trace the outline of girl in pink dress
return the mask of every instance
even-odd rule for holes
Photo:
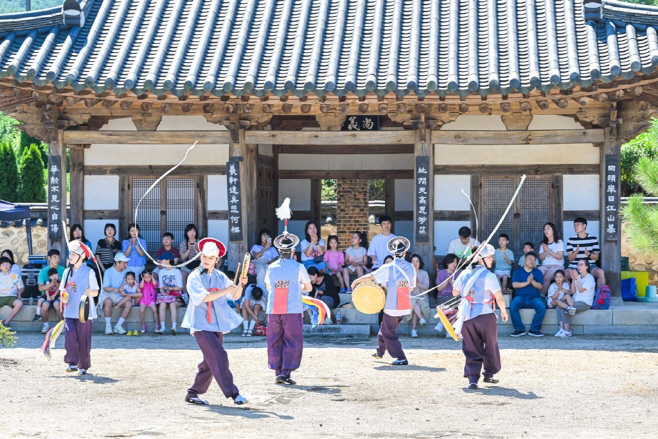
[[[345,294],[346,288],[342,274],[343,266],[345,265],[345,261],[343,252],[338,250],[338,238],[335,234],[328,237],[328,243],[329,249],[324,253],[323,258],[328,267],[329,274],[338,278],[341,288],[340,292]]]
[[[158,283],[153,277],[151,271],[144,271],[141,276],[142,280],[139,285],[139,289],[142,295],[140,302],[139,301],[140,307],[141,333],[146,333],[145,316],[145,312],[146,308],[150,308],[152,310],[155,322],[155,327],[156,333],[159,326],[159,318],[156,306],[157,289]]]

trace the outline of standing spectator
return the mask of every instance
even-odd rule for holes
[[[564,329],[561,335],[555,334],[559,337],[571,337],[572,333],[570,330],[571,317],[577,313],[585,311],[591,308],[594,299],[596,284],[594,278],[590,272],[590,267],[584,259],[578,260],[577,270],[571,270],[570,276],[572,280],[571,286],[571,290],[574,302],[573,309],[567,310],[556,310],[558,322]]]
[[[301,261],[305,268],[316,267],[318,270],[323,271],[327,268],[327,266],[323,259],[324,252],[326,251],[326,246],[325,241],[318,236],[318,228],[312,221],[306,222],[305,231],[305,238],[301,243]]]
[[[159,306],[160,318],[160,333],[164,334],[166,329],[165,318],[167,304],[170,308],[172,326],[171,331],[171,335],[176,335],[177,327],[177,299],[182,293],[183,287],[182,274],[179,269],[173,267],[174,257],[172,253],[164,253],[161,257],[164,268],[159,272],[159,285],[160,293],[157,298],[157,302]]]
[[[12,251],[8,249],[4,249],[0,255],[0,257],[3,257],[8,258],[11,264],[10,272],[14,273],[18,276],[22,278],[22,268],[15,262],[14,255]]]
[[[523,254],[520,258],[518,264],[519,267],[523,267],[525,264],[525,256],[527,253],[534,252],[534,244],[530,242],[525,242],[523,248]]]
[[[146,308],[150,308],[153,314],[153,318],[155,322],[155,332],[157,332],[159,327],[159,316],[156,305],[158,282],[153,277],[152,272],[147,268],[142,274],[142,280],[139,285],[139,290],[142,295],[139,303],[140,309],[141,333],[146,333],[145,314]]]
[[[388,242],[397,236],[392,233],[393,222],[390,216],[384,215],[380,217],[380,224],[382,229],[382,233],[378,234],[374,237],[372,239],[369,246],[367,254],[371,257],[373,270],[381,266],[385,258],[391,254],[388,249]]]
[[[342,272],[345,262],[344,253],[338,249],[338,238],[335,234],[328,237],[328,241],[329,249],[324,253],[323,259],[327,265],[330,276],[337,276],[341,288],[339,293],[345,293],[346,291],[345,285]]]
[[[462,258],[471,254],[472,254],[472,248],[480,245],[480,242],[475,239],[471,237],[471,228],[464,226],[459,229],[458,233],[459,237],[454,239],[450,242],[448,247],[447,254],[456,254],[458,258]]]
[[[42,318],[44,323],[43,328],[48,329],[49,308],[53,305],[55,301],[52,303],[46,298],[47,294],[55,286],[52,281],[49,273],[51,269],[56,269],[58,274],[57,283],[57,288],[64,272],[64,267],[59,265],[60,259],[60,252],[56,249],[52,249],[48,251],[47,259],[48,257],[49,264],[40,270],[38,278],[38,288],[42,295],[39,299],[37,305],[36,314],[33,321],[37,321]],[[55,308],[61,321],[63,314],[60,306],[60,301],[57,301],[57,306]]]
[[[356,231],[352,233],[351,240],[352,245],[345,250],[345,259],[346,263],[342,273],[344,284],[346,287],[346,293],[351,293],[352,291],[350,284],[350,274],[356,273],[358,277],[362,277],[365,273],[367,262],[367,256],[366,243],[364,242],[365,234],[361,232]]]
[[[242,309],[243,325],[243,331],[242,336],[252,337],[255,325],[260,321],[259,316],[260,312],[266,310],[267,306],[267,299],[264,295],[264,288],[256,284],[250,284],[245,290],[245,292]]]
[[[543,319],[546,312],[546,307],[545,303],[542,299],[541,292],[543,277],[542,273],[536,268],[536,253],[530,252],[525,254],[524,266],[519,268],[514,271],[512,279],[515,295],[510,304],[510,311],[511,317],[515,331],[510,336],[517,337],[526,335],[525,328],[522,322],[519,310],[523,308],[533,308],[535,312],[528,335],[539,337],[544,336],[540,331]]]
[[[105,320],[105,334],[110,335],[114,333],[119,334],[125,334],[126,332],[122,325],[129,313],[132,306],[132,302],[126,302],[122,305],[124,309],[117,323],[113,330],[111,324],[112,312],[113,306],[119,303],[123,297],[121,291],[127,270],[126,269],[129,258],[120,251],[115,257],[115,261],[114,266],[107,269],[104,275],[101,302],[103,305]]]
[[[424,269],[424,263],[420,255],[414,253],[411,258],[411,264],[415,269],[417,278],[415,287],[411,292],[411,300],[412,314],[404,317],[403,321],[407,323],[411,320],[412,327],[411,332],[411,336],[415,338],[418,337],[417,329],[418,323],[422,326],[426,325],[427,321],[430,317],[430,311],[428,298],[426,294],[420,295],[421,293],[429,288],[429,274]]]
[[[445,256],[442,262],[443,269],[438,272],[436,280],[437,288],[437,306],[453,298],[453,286],[461,273],[461,270],[456,271],[459,259],[456,255],[452,253]]]
[[[540,245],[539,254],[539,258],[542,262],[539,268],[544,277],[542,289],[542,295],[546,295],[557,271],[564,269],[564,243],[560,239],[555,225],[548,221],[544,226],[544,236]]]
[[[268,266],[279,258],[279,254],[275,247],[272,244],[271,232],[267,229],[261,229],[258,235],[258,243],[251,248],[251,256],[256,269],[257,283],[259,285],[264,285],[264,279]]]
[[[509,243],[509,236],[504,233],[499,236],[499,249],[496,249],[494,258],[495,262],[495,274],[501,286],[501,291],[506,292],[508,281],[511,274],[512,265],[514,260],[513,252],[509,249],[507,247]]]
[[[105,237],[98,240],[95,253],[101,269],[103,273],[113,265],[116,254],[122,251],[121,243],[116,238],[116,230],[115,225],[111,223],[106,223],[104,230]]]
[[[159,261],[163,254],[167,253],[171,253],[174,257],[174,264],[172,265],[177,265],[180,259],[180,254],[179,249],[172,246],[174,236],[171,232],[167,232],[162,235],[162,247],[157,251],[155,259]]]
[[[331,309],[335,309],[339,307],[340,303],[340,297],[333,280],[320,271],[315,267],[309,267],[307,272],[311,281],[312,289],[309,295],[323,301]]]
[[[598,238],[594,236],[590,235],[586,232],[587,224],[587,220],[583,217],[579,217],[574,220],[574,230],[577,235],[568,239],[567,244],[567,252],[570,263],[567,273],[567,279],[571,281],[571,276],[572,270],[577,270],[577,265],[580,260],[584,260],[589,266],[591,275],[596,279],[596,287],[601,288],[606,282],[604,270],[596,266],[596,261],[600,260],[600,250]]]
[[[15,273],[11,272],[12,262],[7,258],[3,256],[0,259],[0,307],[9,306],[13,308],[9,315],[3,322],[4,326],[8,327],[11,321],[22,308],[23,304],[21,296],[24,290],[24,286],[21,277]]]
[[[184,231],[184,240],[180,242],[179,247],[180,260],[183,262],[193,259],[199,252],[198,245],[198,230],[194,224],[188,224]],[[190,272],[201,265],[198,258],[181,268],[181,272],[183,277],[183,284],[186,289],[187,279]]]
[[[147,244],[145,240],[139,237],[140,230],[138,225],[132,222],[128,227],[129,237],[122,242],[122,248],[123,254],[129,258],[126,270],[134,272],[136,276],[139,276],[144,270],[146,262],[145,251],[146,253]]]

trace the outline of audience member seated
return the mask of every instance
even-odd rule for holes
[[[352,233],[351,240],[351,246],[347,247],[345,251],[345,266],[342,273],[344,284],[346,287],[346,293],[352,293],[350,278],[350,275],[356,274],[357,277],[362,277],[367,269],[367,259],[366,238],[364,233],[356,231]]]
[[[342,272],[345,262],[344,253],[338,249],[338,238],[335,234],[328,237],[328,248],[323,257],[324,262],[326,263],[329,276],[336,276],[339,282],[341,288],[339,293],[345,293],[346,291],[345,283]],[[349,285],[348,281],[347,285]]]
[[[145,254],[147,247],[146,241],[139,236],[140,229],[138,225],[132,222],[128,227],[129,238],[125,239],[122,243],[122,251],[125,256],[129,258],[126,269],[133,272],[137,277],[145,270],[146,260]]]
[[[260,312],[267,309],[267,298],[264,294],[265,288],[256,284],[252,284],[246,287],[242,304],[243,330],[242,337],[252,337],[255,325],[260,321],[259,316]]]
[[[437,286],[437,294],[436,301],[437,305],[441,304],[449,300],[453,297],[453,286],[457,279],[461,273],[459,269],[455,275],[459,259],[454,253],[449,253],[444,258],[442,262],[442,269],[437,274],[436,282]]]
[[[103,288],[101,294],[101,302],[103,305],[105,320],[105,334],[109,335],[114,333],[119,334],[125,334],[126,332],[122,325],[129,313],[132,306],[132,302],[122,304],[124,309],[116,325],[112,328],[111,322],[113,306],[118,304],[123,297],[121,294],[121,289],[123,285],[127,269],[126,269],[129,258],[120,251],[115,257],[115,261],[114,266],[106,270],[103,279]]]
[[[417,277],[416,286],[411,293],[411,300],[412,314],[404,317],[403,321],[407,323],[411,320],[412,327],[411,332],[411,336],[415,338],[418,337],[417,328],[418,324],[424,326],[430,318],[430,313],[429,302],[427,294],[420,295],[429,288],[429,274],[424,269],[424,263],[420,255],[414,253],[411,257],[411,263],[415,269]]]
[[[160,258],[164,268],[159,271],[159,293],[157,299],[160,317],[160,328],[159,333],[164,334],[166,330],[165,318],[167,306],[169,304],[172,325],[171,334],[176,336],[177,330],[177,314],[178,298],[182,295],[183,287],[182,274],[179,268],[173,268],[174,262],[174,255],[169,252],[164,252]]]
[[[108,269],[114,265],[114,258],[116,254],[122,251],[121,243],[116,238],[116,230],[115,225],[111,223],[106,223],[104,230],[105,238],[98,240],[95,252],[97,260],[103,273]]]
[[[59,284],[61,281],[64,270],[63,266],[59,265],[60,259],[60,252],[56,249],[50,249],[47,256],[49,264],[40,270],[38,278],[38,289],[42,294],[37,303],[36,315],[33,321],[37,321],[43,319],[42,333],[48,332],[49,327],[49,308],[54,307],[60,321],[63,317],[63,312],[59,298]],[[57,278],[53,278],[51,270],[56,269]]]
[[[139,302],[140,312],[141,332],[142,334],[146,332],[145,314],[146,308],[150,308],[153,314],[153,318],[155,322],[155,331],[157,334],[159,327],[159,315],[156,304],[157,296],[158,281],[155,280],[150,269],[146,268],[142,273],[142,279],[139,285],[139,291],[142,295]]]
[[[523,254],[520,258],[518,262],[518,264],[519,268],[524,267],[525,263],[524,264],[526,254],[532,252],[534,253],[534,244],[530,242],[525,242],[523,248]]]
[[[447,250],[447,254],[454,254],[461,258],[465,256],[469,256],[472,252],[472,248],[480,245],[480,242],[475,239],[471,237],[471,228],[464,226],[459,229],[458,233],[459,237],[454,239],[450,242]]]
[[[272,241],[271,232],[267,229],[261,229],[258,235],[257,243],[251,249],[252,263],[253,261],[256,271],[257,285],[264,285],[264,280],[267,269],[269,265],[280,257],[277,249],[273,246]]]
[[[138,305],[142,295],[140,291],[138,283],[137,283],[135,274],[133,272],[127,271],[124,280],[124,282],[120,289],[120,293],[122,298],[114,307],[115,310],[125,306],[129,302],[133,305]],[[128,335],[131,335],[129,331]]]
[[[558,337],[572,337],[572,332],[570,331],[571,317],[576,314],[591,309],[595,294],[596,283],[594,278],[590,272],[590,267],[584,259],[578,260],[577,270],[571,270],[570,276],[572,280],[571,285],[571,291],[573,299],[573,305],[569,310],[556,309],[558,323],[562,329],[555,335]]]
[[[167,232],[162,235],[162,247],[157,251],[155,259],[160,261],[164,253],[171,253],[174,258],[174,265],[178,264],[180,260],[180,254],[179,249],[172,246],[174,236],[171,232]]]
[[[525,308],[530,308],[536,310],[530,328],[529,335],[537,337],[542,337],[543,335],[540,331],[543,319],[546,312],[546,306],[541,294],[543,275],[536,267],[536,253],[530,252],[525,254],[524,262],[524,266],[515,270],[512,277],[513,286],[515,290],[515,295],[510,304],[510,314],[515,331],[510,336],[517,337],[526,335],[525,328],[522,322],[519,310]]]
[[[309,295],[323,301],[331,309],[339,308],[340,302],[340,297],[333,280],[315,267],[310,267],[307,271],[313,288]]]
[[[504,233],[499,236],[499,248],[495,250],[494,260],[495,260],[495,274],[501,286],[501,291],[506,292],[514,259],[513,252],[509,249],[507,247],[509,243],[509,236]]]
[[[7,257],[2,256],[0,259],[0,308],[8,306],[13,308],[9,315],[3,322],[4,326],[9,327],[11,320],[16,316],[23,306],[21,295],[24,291],[24,287],[21,276],[11,271],[12,263]]]
[[[326,246],[325,241],[318,236],[318,228],[312,221],[306,222],[305,231],[305,238],[301,243],[301,261],[305,268],[314,267],[321,271],[325,270],[327,266],[323,259],[324,252],[326,251]]]
[[[577,235],[568,239],[567,244],[567,252],[570,263],[567,272],[567,279],[571,280],[571,271],[577,269],[577,265],[580,260],[584,260],[589,266],[591,275],[596,279],[596,285],[597,289],[602,287],[606,282],[604,270],[596,266],[596,261],[600,260],[600,250],[598,238],[594,236],[590,235],[586,232],[587,224],[587,220],[583,217],[579,217],[574,220],[574,230]]]
[[[558,313],[562,310],[566,310],[569,314],[573,315],[575,312],[574,304],[572,296],[571,288],[568,282],[565,281],[565,274],[563,270],[558,270],[555,274],[555,281],[551,284],[547,293],[547,309],[555,309]],[[564,331],[564,326],[562,322],[560,322],[558,318],[560,329],[555,335],[557,337],[561,336]]]
[[[371,257],[373,270],[382,265],[385,258],[391,254],[388,250],[388,242],[393,238],[397,236],[392,233],[393,222],[390,216],[384,215],[380,217],[380,225],[382,229],[382,233],[378,234],[372,238],[367,251],[367,255]]]
[[[540,245],[539,254],[539,258],[541,261],[541,265],[538,269],[542,272],[544,279],[542,289],[542,295],[546,295],[557,270],[563,270],[564,266],[564,243],[560,239],[555,225],[548,221],[544,226],[544,236]]]
[[[0,255],[0,257],[6,258],[10,261],[11,265],[10,271],[13,273],[17,274],[18,276],[22,278],[22,267],[15,262],[14,255],[12,251],[8,249],[4,249]]]

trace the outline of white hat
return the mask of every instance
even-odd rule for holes
[[[82,242],[77,240],[73,240],[68,243],[68,246],[69,252],[74,253],[81,255],[83,255],[87,257],[87,259],[90,259],[92,254],[90,249],[83,243]]]
[[[213,238],[205,238],[199,241],[199,249],[204,256],[210,257],[214,257],[218,258],[223,257],[226,253],[226,248],[222,242]]]
[[[115,255],[114,260],[116,262],[127,262],[131,260],[122,252],[119,252]]]
[[[495,251],[494,247],[490,244],[486,244],[482,249],[478,256],[480,260],[481,259],[488,257],[494,257],[495,253]]]

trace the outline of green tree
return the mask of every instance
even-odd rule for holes
[[[19,170],[21,179],[21,183],[19,187],[19,200],[23,202],[45,202],[46,198],[44,176],[44,166],[39,148],[36,144],[32,144],[24,152],[21,158]]]
[[[0,199],[12,202],[17,200],[18,178],[18,172],[15,153],[12,145],[5,139],[0,140]]]
[[[622,213],[626,221],[629,241],[634,251],[646,255],[654,255],[658,253],[658,206],[644,204],[644,195],[636,194],[629,198],[628,204],[622,208]],[[636,179],[647,194],[651,196],[658,196],[658,160],[646,157],[641,157],[635,167]]]
[[[658,120],[653,119],[651,123],[651,128],[626,144],[622,145],[621,150],[621,190],[622,196],[629,196],[635,193],[642,193],[643,189],[636,178],[636,173],[635,169],[638,162],[642,157],[647,157],[653,159],[658,159]]]

